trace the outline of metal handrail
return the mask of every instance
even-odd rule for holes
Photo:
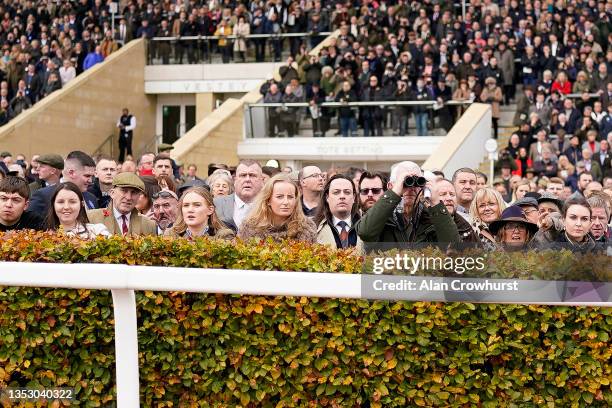
[[[113,138],[114,140],[115,136],[113,133],[105,138],[104,142],[101,143],[98,147],[93,153],[92,156],[95,157],[99,155],[104,153],[103,150],[106,145],[110,142],[110,156],[113,157],[114,155],[113,142]]]
[[[243,36],[239,35],[215,36],[184,36],[162,37],[154,37],[149,40],[155,41],[198,40],[207,40],[230,39],[246,39],[269,38],[275,39],[280,38],[302,37],[323,36],[329,36],[333,32],[321,32],[317,33],[311,32],[309,33],[287,33],[265,34],[251,34]]]
[[[145,145],[142,151],[143,154],[147,152],[157,152],[157,142],[162,139],[163,135],[156,135],[149,139],[149,140]]]
[[[324,102],[316,106],[322,107],[349,107],[372,106],[418,106],[422,105],[429,106],[437,105],[439,102],[431,100],[432,101],[364,101],[344,103],[340,102]],[[311,105],[307,102],[285,103],[267,103],[259,102],[257,103],[251,103],[245,104],[249,107],[308,107]],[[472,101],[451,100],[444,102],[444,105],[469,105],[475,102]]]
[[[582,98],[585,93],[572,93],[564,95],[567,98],[575,99]],[[586,96],[587,94],[589,98],[599,98],[601,95],[598,93],[586,93]]]

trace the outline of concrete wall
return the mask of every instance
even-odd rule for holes
[[[29,157],[35,154],[55,152],[64,155],[73,150],[81,150],[92,154],[112,133],[116,152],[118,130],[115,125],[123,107],[127,107],[137,117],[137,128],[135,132],[133,145],[135,155],[147,146],[151,148],[151,140],[155,134],[156,97],[144,95],[145,44],[142,39],[130,43],[109,57],[104,63],[96,65],[73,80],[65,88],[50,95],[0,129],[0,148],[16,154],[22,153]],[[111,153],[107,147],[104,153]]]
[[[186,165],[193,163],[198,166],[200,176],[205,175],[208,164],[213,163],[219,163],[234,164],[238,162],[237,147],[238,143],[243,140],[244,126],[244,103],[256,103],[261,96],[257,90],[247,94],[241,99],[229,99],[206,117],[182,137],[174,143],[173,157]]]
[[[484,147],[486,140],[492,137],[492,113],[490,105],[486,104],[474,103],[468,109],[450,131],[439,146],[425,162],[422,167],[427,170],[440,170],[444,172],[447,178],[451,177],[454,171],[461,167],[478,168],[486,154]]]

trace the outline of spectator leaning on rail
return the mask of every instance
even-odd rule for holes
[[[317,242],[321,244],[325,244],[338,249],[354,247],[362,248],[363,243],[356,234],[355,226],[359,218],[358,199],[354,184],[348,176],[341,174],[336,174],[329,179],[325,185],[317,213],[313,220],[317,226]]]
[[[136,208],[136,204],[140,195],[144,193],[145,189],[144,183],[139,177],[132,173],[120,173],[114,177],[110,194],[111,200],[107,208],[93,210],[87,213],[91,223],[101,223],[105,225],[111,234],[127,236],[142,235],[156,235],[157,231],[157,227],[155,223],[139,213]]]
[[[428,207],[423,197],[425,182],[420,168],[415,163],[408,161],[403,161],[392,166],[388,189],[378,201],[363,217],[357,224],[357,232],[360,238],[366,243],[387,242],[408,242],[412,243],[427,242],[456,243],[461,241],[456,226],[443,203],[439,203],[432,207]],[[402,201],[401,210],[397,211],[397,206]]]

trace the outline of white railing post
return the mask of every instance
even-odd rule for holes
[[[114,305],[116,370],[117,404],[119,408],[136,408],[140,406],[139,401],[139,367],[138,352],[137,329],[137,317],[135,295],[133,290],[116,289],[111,291]]]

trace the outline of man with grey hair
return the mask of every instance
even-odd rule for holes
[[[457,243],[461,241],[456,225],[443,202],[439,202],[435,206],[429,207],[425,198],[425,179],[419,166],[409,160],[392,165],[388,189],[384,194],[357,224],[356,229],[359,236],[364,242],[409,242],[413,243],[426,242],[432,242]]]

